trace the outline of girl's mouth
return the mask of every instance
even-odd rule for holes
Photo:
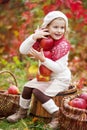
[[[63,35],[59,34],[55,34],[56,37],[61,37]]]
[[[61,36],[61,34],[55,34],[55,36]]]

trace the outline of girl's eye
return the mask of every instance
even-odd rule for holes
[[[59,28],[56,26],[54,26],[54,28]]]
[[[61,27],[61,29],[64,29],[66,27]]]
[[[53,28],[59,28],[58,26],[54,26]],[[62,29],[66,28],[63,26],[61,27],[60,28]]]

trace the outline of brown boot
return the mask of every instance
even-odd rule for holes
[[[47,127],[52,128],[50,129],[54,130],[58,129],[59,125],[58,116],[59,118],[59,111],[57,111],[52,114],[52,118],[51,122],[47,124]]]
[[[18,112],[12,115],[7,117],[7,121],[10,122],[14,123],[23,118],[26,118],[27,116],[27,109],[22,108],[20,107]]]

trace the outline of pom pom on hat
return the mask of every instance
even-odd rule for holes
[[[49,12],[44,18],[42,26],[43,28],[48,27],[46,26],[56,18],[63,18],[65,20],[66,24],[66,31],[68,28],[68,19],[65,14],[60,11],[51,11],[53,12]]]

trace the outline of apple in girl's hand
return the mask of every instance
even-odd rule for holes
[[[8,94],[19,94],[19,90],[17,86],[13,85],[9,85],[11,86],[8,88]]]
[[[83,94],[82,92],[79,96],[79,98],[85,99],[87,103],[87,93],[85,91]]]
[[[44,51],[44,56],[50,59],[51,59],[52,54],[51,53],[50,51]]]
[[[44,76],[40,74],[38,74],[36,75],[37,81],[42,81],[46,82],[50,80],[50,77],[48,76]]]
[[[48,68],[43,65],[40,65],[39,70],[41,75],[46,76],[50,76],[52,71],[48,69]]]
[[[45,38],[41,39],[40,43],[40,47],[43,48],[44,51],[48,51],[52,49],[53,45],[53,39],[50,37]]]
[[[81,98],[76,98],[72,99],[70,102],[69,100],[69,104],[70,106],[82,109],[86,109],[87,105],[85,100]]]

